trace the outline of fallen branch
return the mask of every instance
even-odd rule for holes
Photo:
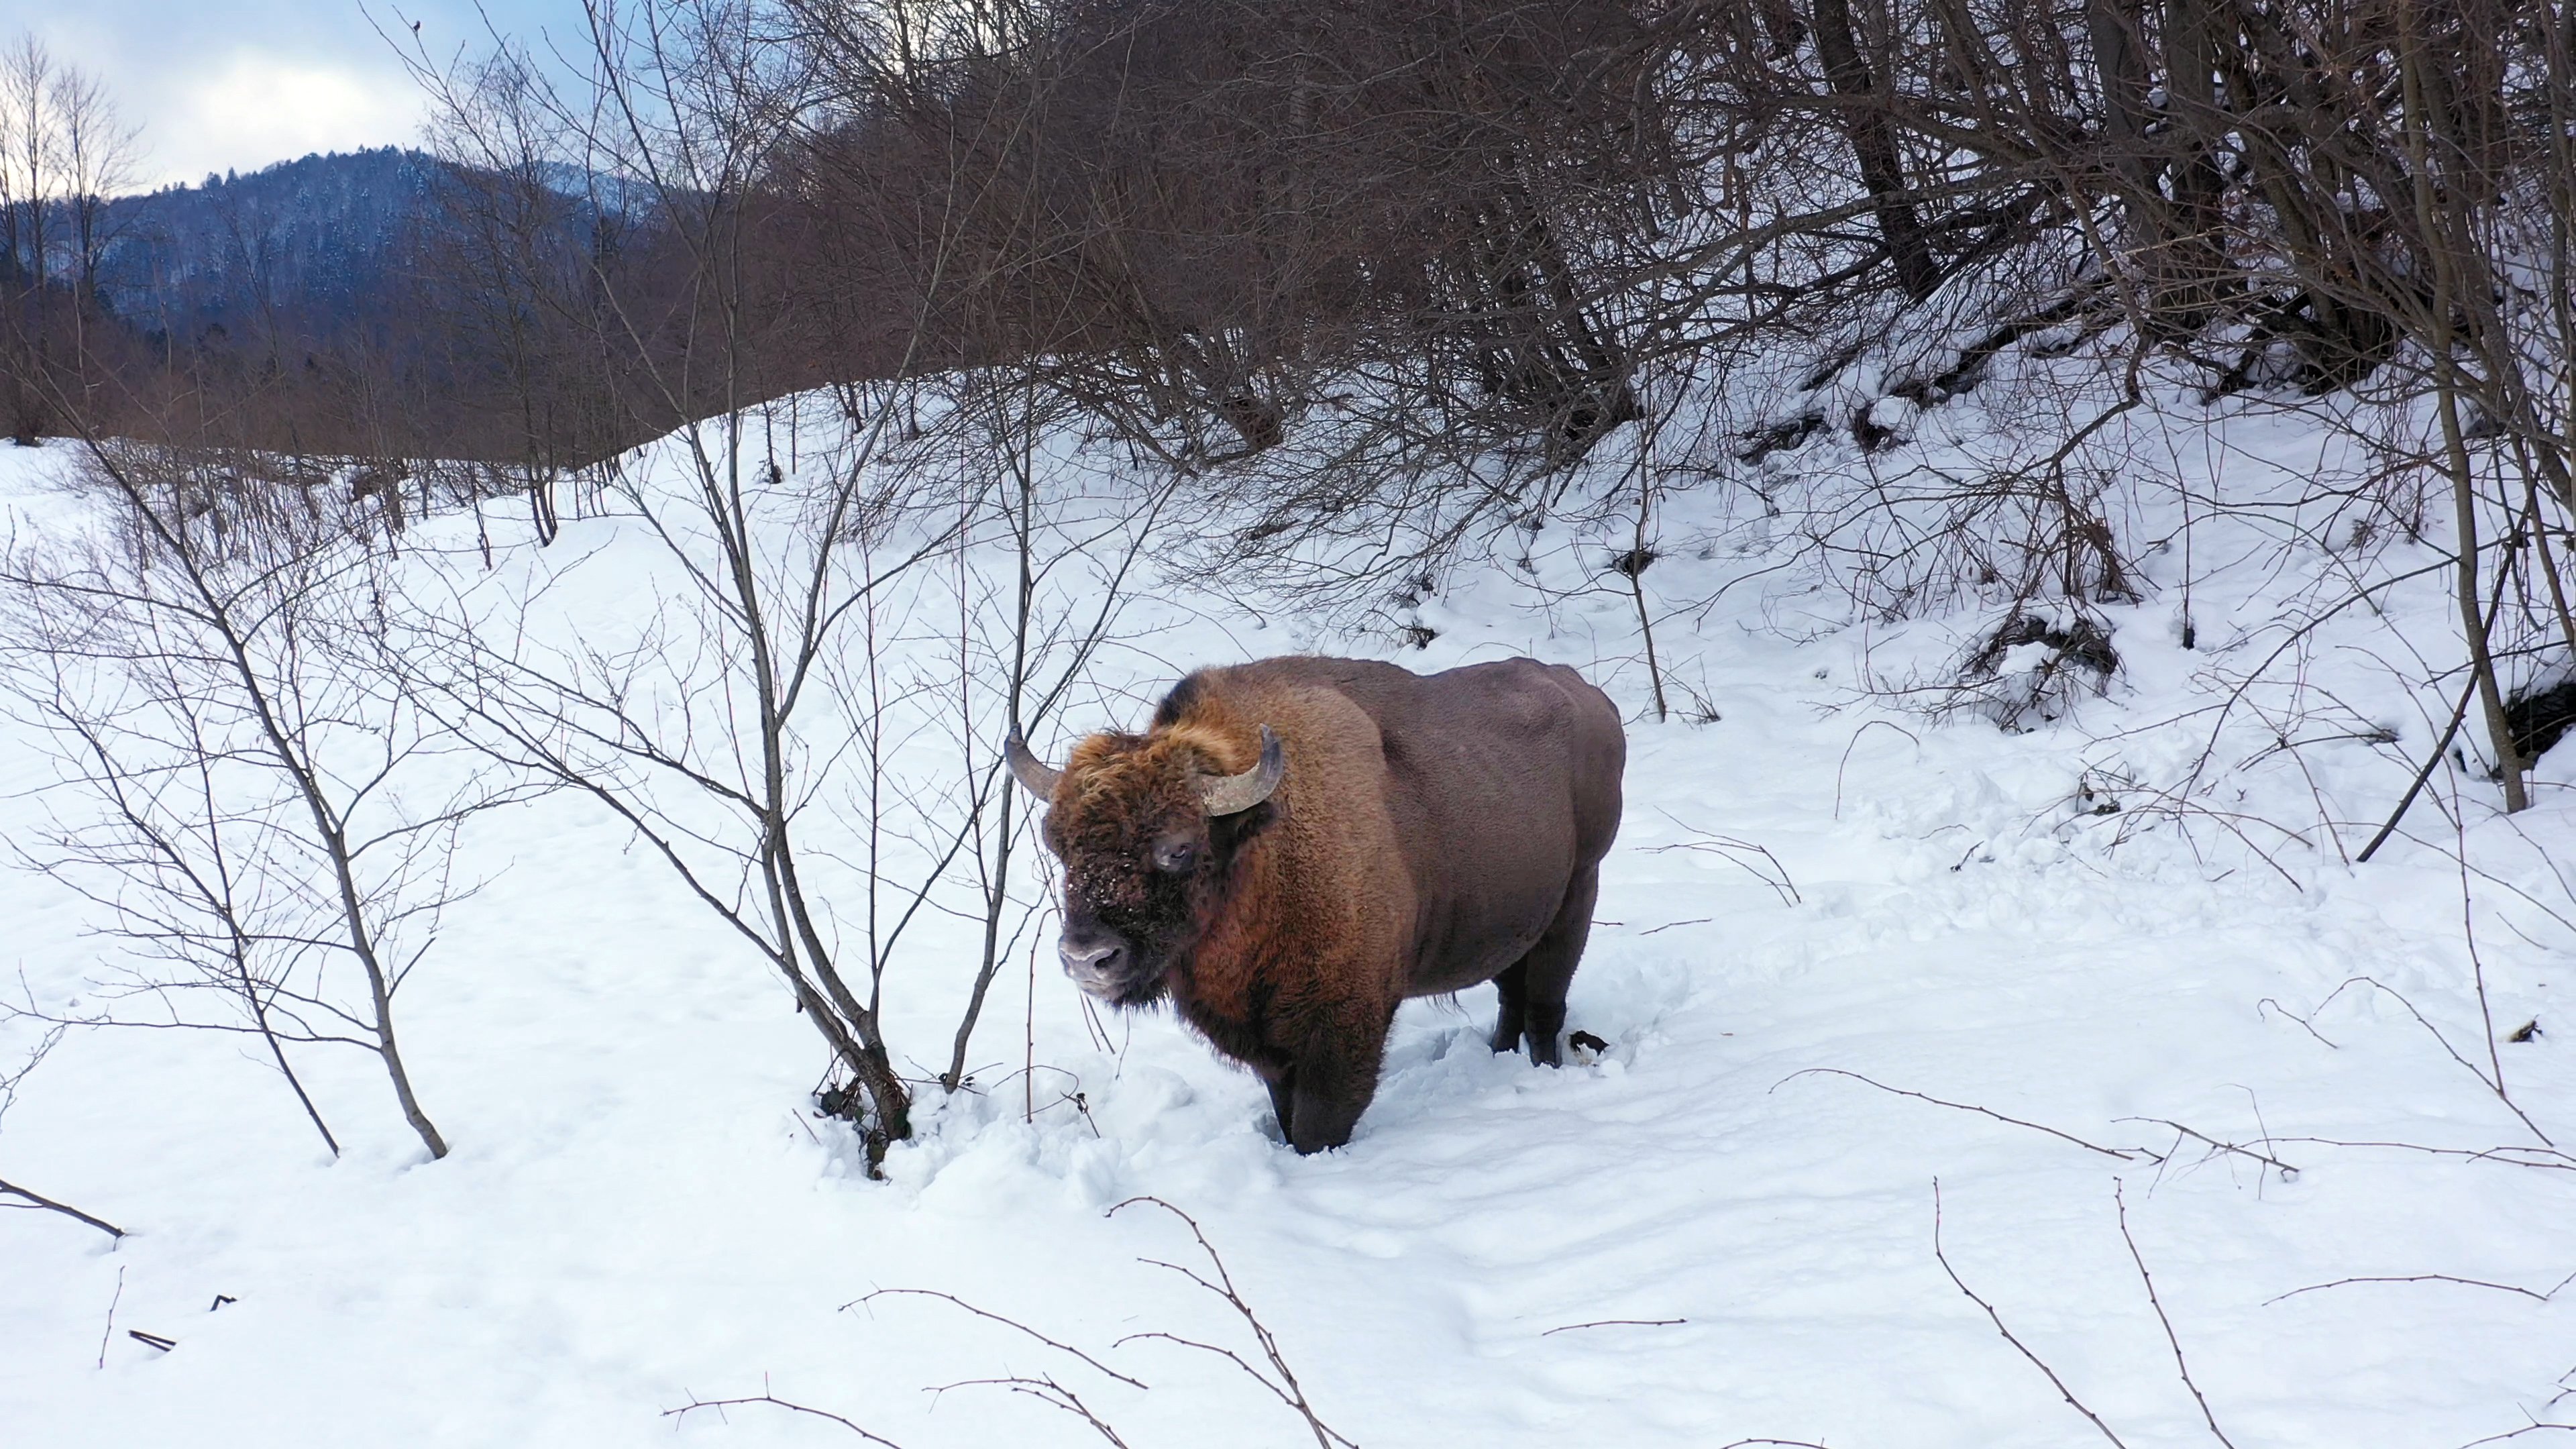
[[[46,1197],[1,1179],[0,1194],[22,1199],[27,1208],[46,1210],[68,1216],[118,1239],[127,1235],[125,1230],[75,1207]]]

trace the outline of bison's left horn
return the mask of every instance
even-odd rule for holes
[[[1015,731],[1008,736],[1005,749],[1006,758],[1013,775],[1024,788],[1042,800],[1051,799],[1062,772],[1044,765],[1032,754],[1019,734]]]
[[[1224,816],[1250,809],[1264,802],[1276,789],[1285,775],[1284,747],[1270,726],[1265,724],[1260,727],[1262,746],[1259,762],[1251,769],[1239,774],[1206,780],[1201,785],[1204,811],[1211,816]]]

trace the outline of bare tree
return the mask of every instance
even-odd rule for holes
[[[661,547],[676,585],[643,620],[639,646],[615,653],[578,642],[481,634],[461,615],[414,645],[459,660],[471,683],[443,695],[489,750],[526,772],[577,789],[637,831],[695,896],[779,973],[848,1081],[831,1096],[859,1120],[871,1164],[911,1132],[911,1092],[897,1072],[882,1026],[883,961],[861,979],[844,969],[828,902],[816,896],[808,837],[819,780],[845,747],[827,679],[853,676],[854,629],[888,582],[951,546],[955,523],[943,513],[912,533],[920,517],[873,469],[898,400],[890,386],[850,394],[862,410],[839,445],[789,481],[763,422],[762,312],[748,236],[763,174],[809,100],[802,58],[764,25],[758,7],[728,0],[660,0],[636,7],[586,5],[590,89],[576,94],[526,90],[509,115],[542,114],[566,174],[586,178],[595,204],[645,208],[671,265],[643,287],[595,266],[597,347],[628,373],[638,412],[679,421],[660,453],[667,469],[625,479],[621,500]],[[495,113],[476,99],[477,74],[451,76],[422,65],[449,128],[471,130]]]
[[[99,267],[115,236],[109,224],[108,199],[135,183],[140,128],[124,122],[102,81],[74,67],[66,67],[54,77],[52,107],[58,128],[61,189],[65,209],[73,284],[84,302],[95,304]]]
[[[30,32],[0,51],[0,203],[0,241],[24,292],[40,292],[51,275],[52,250],[50,225],[62,188],[62,124],[57,105],[62,78],[48,49]]]

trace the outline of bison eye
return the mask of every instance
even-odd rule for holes
[[[1165,843],[1154,851],[1154,865],[1162,872],[1175,874],[1185,872],[1197,862],[1197,851],[1193,842],[1184,840]]]

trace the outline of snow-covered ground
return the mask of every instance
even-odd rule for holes
[[[131,1228],[119,1243],[48,1212],[0,1213],[0,1446],[831,1444],[849,1428],[769,1405],[670,1412],[770,1391],[911,1447],[1105,1442],[1069,1412],[985,1379],[1053,1380],[1136,1447],[1315,1443],[1306,1423],[1227,1360],[1156,1333],[1262,1357],[1242,1319],[1161,1262],[1204,1268],[1185,1225],[1142,1194],[1193,1216],[1326,1423],[1358,1444],[2065,1446],[2100,1436],[1935,1258],[1947,1266],[2124,1443],[2212,1442],[2196,1390],[2233,1445],[2461,1445],[2539,1422],[2576,1423],[2576,1288],[2576,1159],[2432,1154],[2543,1145],[2475,1075],[2491,1062],[2463,914],[2465,879],[2492,1021],[2541,1033],[2495,1049],[2514,1103],[2576,1147],[2576,1023],[2566,1019],[2576,766],[2545,759],[2532,812],[2506,821],[2489,786],[2445,770],[2390,852],[2347,866],[2441,725],[2418,660],[2457,657],[2443,577],[2413,579],[2338,617],[2268,676],[2315,690],[2297,750],[2258,757],[2287,685],[2247,690],[2194,794],[2174,807],[2230,688],[2308,611],[2434,556],[2302,542],[2297,518],[2203,520],[2186,551],[2172,488],[2144,474],[2112,488],[2122,540],[2145,555],[2144,602],[2106,607],[2125,666],[2108,695],[2023,734],[1964,710],[1932,720],[1884,691],[1952,664],[1992,611],[1873,623],[1738,486],[1671,500],[1649,589],[1668,607],[1657,646],[1718,719],[1654,721],[1625,587],[1549,600],[1509,568],[1464,571],[1420,611],[1438,637],[1418,651],[1155,585],[1121,622],[1152,649],[1111,653],[1056,735],[1136,722],[1178,668],[1294,649],[1382,654],[1421,670],[1524,652],[1585,667],[1631,714],[1627,812],[1569,1021],[1609,1046],[1554,1073],[1485,1051],[1491,993],[1404,1009],[1380,1093],[1348,1150],[1301,1160],[1269,1136],[1264,1092],[1164,1015],[1115,1020],[1104,1052],[1057,972],[1004,973],[974,1051],[986,1089],[922,1103],[922,1131],[868,1181],[846,1128],[809,1110],[822,1052],[775,979],[602,813],[561,795],[475,822],[462,867],[489,885],[456,909],[399,1008],[413,1074],[455,1153],[428,1163],[367,1059],[312,1051],[300,1063],[351,1150],[330,1161],[272,1070],[228,1037],[155,1031],[74,1032],[27,1082],[0,1135],[0,1174]],[[2332,444],[2292,421],[2224,410],[2135,432],[2206,500],[2279,496]],[[25,871],[0,877],[0,963],[39,1005],[61,1008],[100,967],[90,907]],[[976,945],[971,924],[940,919],[907,944],[889,984],[890,1036],[925,1076],[938,1069]],[[1873,468],[1975,456],[1960,404],[1917,419],[1923,440],[1869,460],[1833,439],[1766,463],[1774,499]],[[657,566],[645,531],[614,517],[566,527],[604,609]],[[47,765],[24,730],[0,737],[0,834],[31,849]],[[0,490],[22,518],[63,519],[50,450],[0,454]],[[1541,583],[1598,580],[1601,546],[1550,532],[1533,547]],[[2187,566],[2196,649],[2178,637]]]

